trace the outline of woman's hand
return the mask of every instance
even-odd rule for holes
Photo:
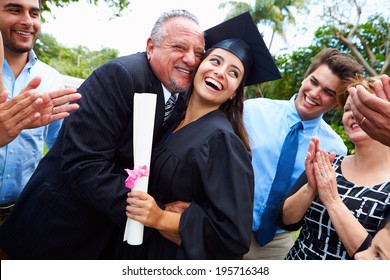
[[[166,231],[159,230],[159,233],[165,238],[179,246],[181,243],[181,237],[179,233],[174,233]]]
[[[139,222],[146,226],[153,228],[159,231],[162,236],[178,245],[181,243],[181,238],[179,234],[179,225],[181,214],[189,205],[189,203],[181,202],[183,203],[174,203],[168,206],[168,208],[177,212],[162,210],[157,204],[154,198],[147,193],[141,191],[133,190],[128,193],[126,212],[127,217]]]
[[[324,206],[325,206],[332,224],[349,255],[352,256],[367,237],[368,233],[348,208],[343,202],[338,192],[335,169],[330,163],[329,159],[336,155],[328,155],[326,151],[321,149],[316,155],[315,169],[315,173],[317,180],[317,184],[319,197]]]
[[[152,196],[147,193],[142,191],[133,190],[128,193],[126,212],[127,217],[137,221],[145,225],[146,226],[158,229],[158,225],[161,220],[164,211],[159,207]]]
[[[176,213],[182,213],[190,206],[190,202],[178,201],[174,201],[176,202],[172,202],[165,205],[165,210],[168,211]],[[181,241],[181,237],[179,233],[178,232],[176,233],[160,230],[160,234],[165,238],[178,245],[180,245]]]
[[[316,179],[319,197],[326,208],[327,208],[333,203],[340,203],[341,199],[338,193],[337,185],[336,180],[336,173],[333,167],[329,161],[330,157],[325,150],[321,149],[316,154],[316,159],[314,165]],[[334,155],[331,156],[334,158]]]
[[[312,139],[309,144],[308,152],[305,161],[305,169],[308,182],[307,186],[312,192],[316,193],[317,191],[317,186],[315,172],[314,168],[314,164],[316,152],[319,148],[319,139],[315,137],[312,137]]]

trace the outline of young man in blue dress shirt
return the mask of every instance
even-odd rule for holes
[[[53,109],[65,110],[70,107],[58,108],[51,107],[53,100],[46,103],[51,97],[51,92],[69,92],[74,98],[67,99],[66,102],[81,98],[71,94],[75,91],[71,89],[56,91],[64,88],[62,77],[58,71],[39,60],[32,49],[40,33],[41,28],[40,9],[40,1],[14,0],[0,0],[0,30],[3,38],[1,49],[4,45],[4,66],[2,59],[0,64],[2,77],[1,81],[8,94],[8,101],[4,101],[6,95],[3,91],[3,85],[0,87],[2,114],[7,114],[6,107],[12,116],[20,120],[15,126],[25,123],[17,115],[16,108],[10,109],[7,104],[13,98],[13,102],[23,107],[21,103],[30,103],[38,109],[34,112],[34,108],[26,105],[24,113],[30,112],[35,117],[35,121],[27,123],[33,127],[38,127],[33,129],[17,129],[18,134],[13,132],[11,136],[2,135],[0,149],[0,223],[5,219],[22,190],[43,156],[44,143],[50,148],[54,143],[62,122],[61,118],[49,116],[57,113]],[[27,84],[29,88],[45,94],[40,96],[35,95],[30,98],[24,98],[19,93],[25,92]],[[6,135],[6,125],[1,122],[1,133]],[[11,122],[11,116],[2,116],[2,121]],[[45,112],[37,110],[40,108],[46,110]],[[42,80],[37,79],[36,76],[40,76]],[[42,107],[37,103],[42,103]],[[76,109],[78,105],[72,107]],[[34,79],[30,85],[29,82]]]
[[[336,107],[336,93],[341,82],[349,77],[362,72],[362,68],[353,57],[334,49],[328,48],[321,51],[316,57],[307,71],[298,93],[289,100],[274,100],[263,98],[247,99],[244,104],[244,122],[249,135],[252,151],[252,162],[255,174],[255,193],[253,219],[253,236],[250,250],[243,259],[283,259],[293,244],[293,234],[277,228],[273,240],[266,244],[260,245],[255,236],[261,226],[263,214],[267,205],[279,158],[284,140],[290,129],[298,122],[302,122],[303,128],[299,133],[299,145],[289,186],[289,190],[304,170],[304,161],[312,135],[320,138],[323,148],[329,151],[334,151],[338,154],[347,154],[347,149],[341,138],[322,118],[324,113]]]

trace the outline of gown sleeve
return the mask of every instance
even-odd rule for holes
[[[215,135],[203,143],[194,154],[194,164],[193,168],[196,173],[196,192],[190,206],[182,215],[179,226],[179,230],[182,241],[176,258],[183,259],[242,259],[243,255],[249,250],[252,232],[251,230],[254,193],[254,178],[250,155],[239,138],[233,133],[222,132]]]

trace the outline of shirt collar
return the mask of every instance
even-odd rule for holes
[[[291,129],[296,123],[301,121],[304,129],[312,129],[318,126],[322,119],[322,115],[314,119],[303,121],[301,119],[297,111],[295,104],[295,99],[297,98],[298,94],[296,94],[288,101],[287,112],[288,124]]]
[[[166,103],[172,94],[167,90],[169,89],[166,89],[164,85],[161,83],[163,89],[165,102]],[[177,101],[178,93],[175,93],[174,95]]]
[[[24,69],[27,69],[30,74],[30,72],[31,68],[37,63],[38,59],[38,58],[33,50],[30,50],[28,53],[28,60],[26,64],[25,65]],[[6,59],[4,59],[4,67],[6,67],[10,68],[10,67]]]
[[[26,67],[29,73],[30,73],[32,67],[37,63],[38,59],[34,51],[32,50],[31,49],[28,53],[28,62],[26,64],[25,69]]]

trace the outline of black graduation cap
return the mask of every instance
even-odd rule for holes
[[[221,48],[230,51],[238,57],[244,65],[246,76],[245,86],[256,84],[281,78],[281,74],[264,42],[260,33],[249,12],[247,12],[228,20],[205,31],[205,38],[206,50],[210,48]]]

